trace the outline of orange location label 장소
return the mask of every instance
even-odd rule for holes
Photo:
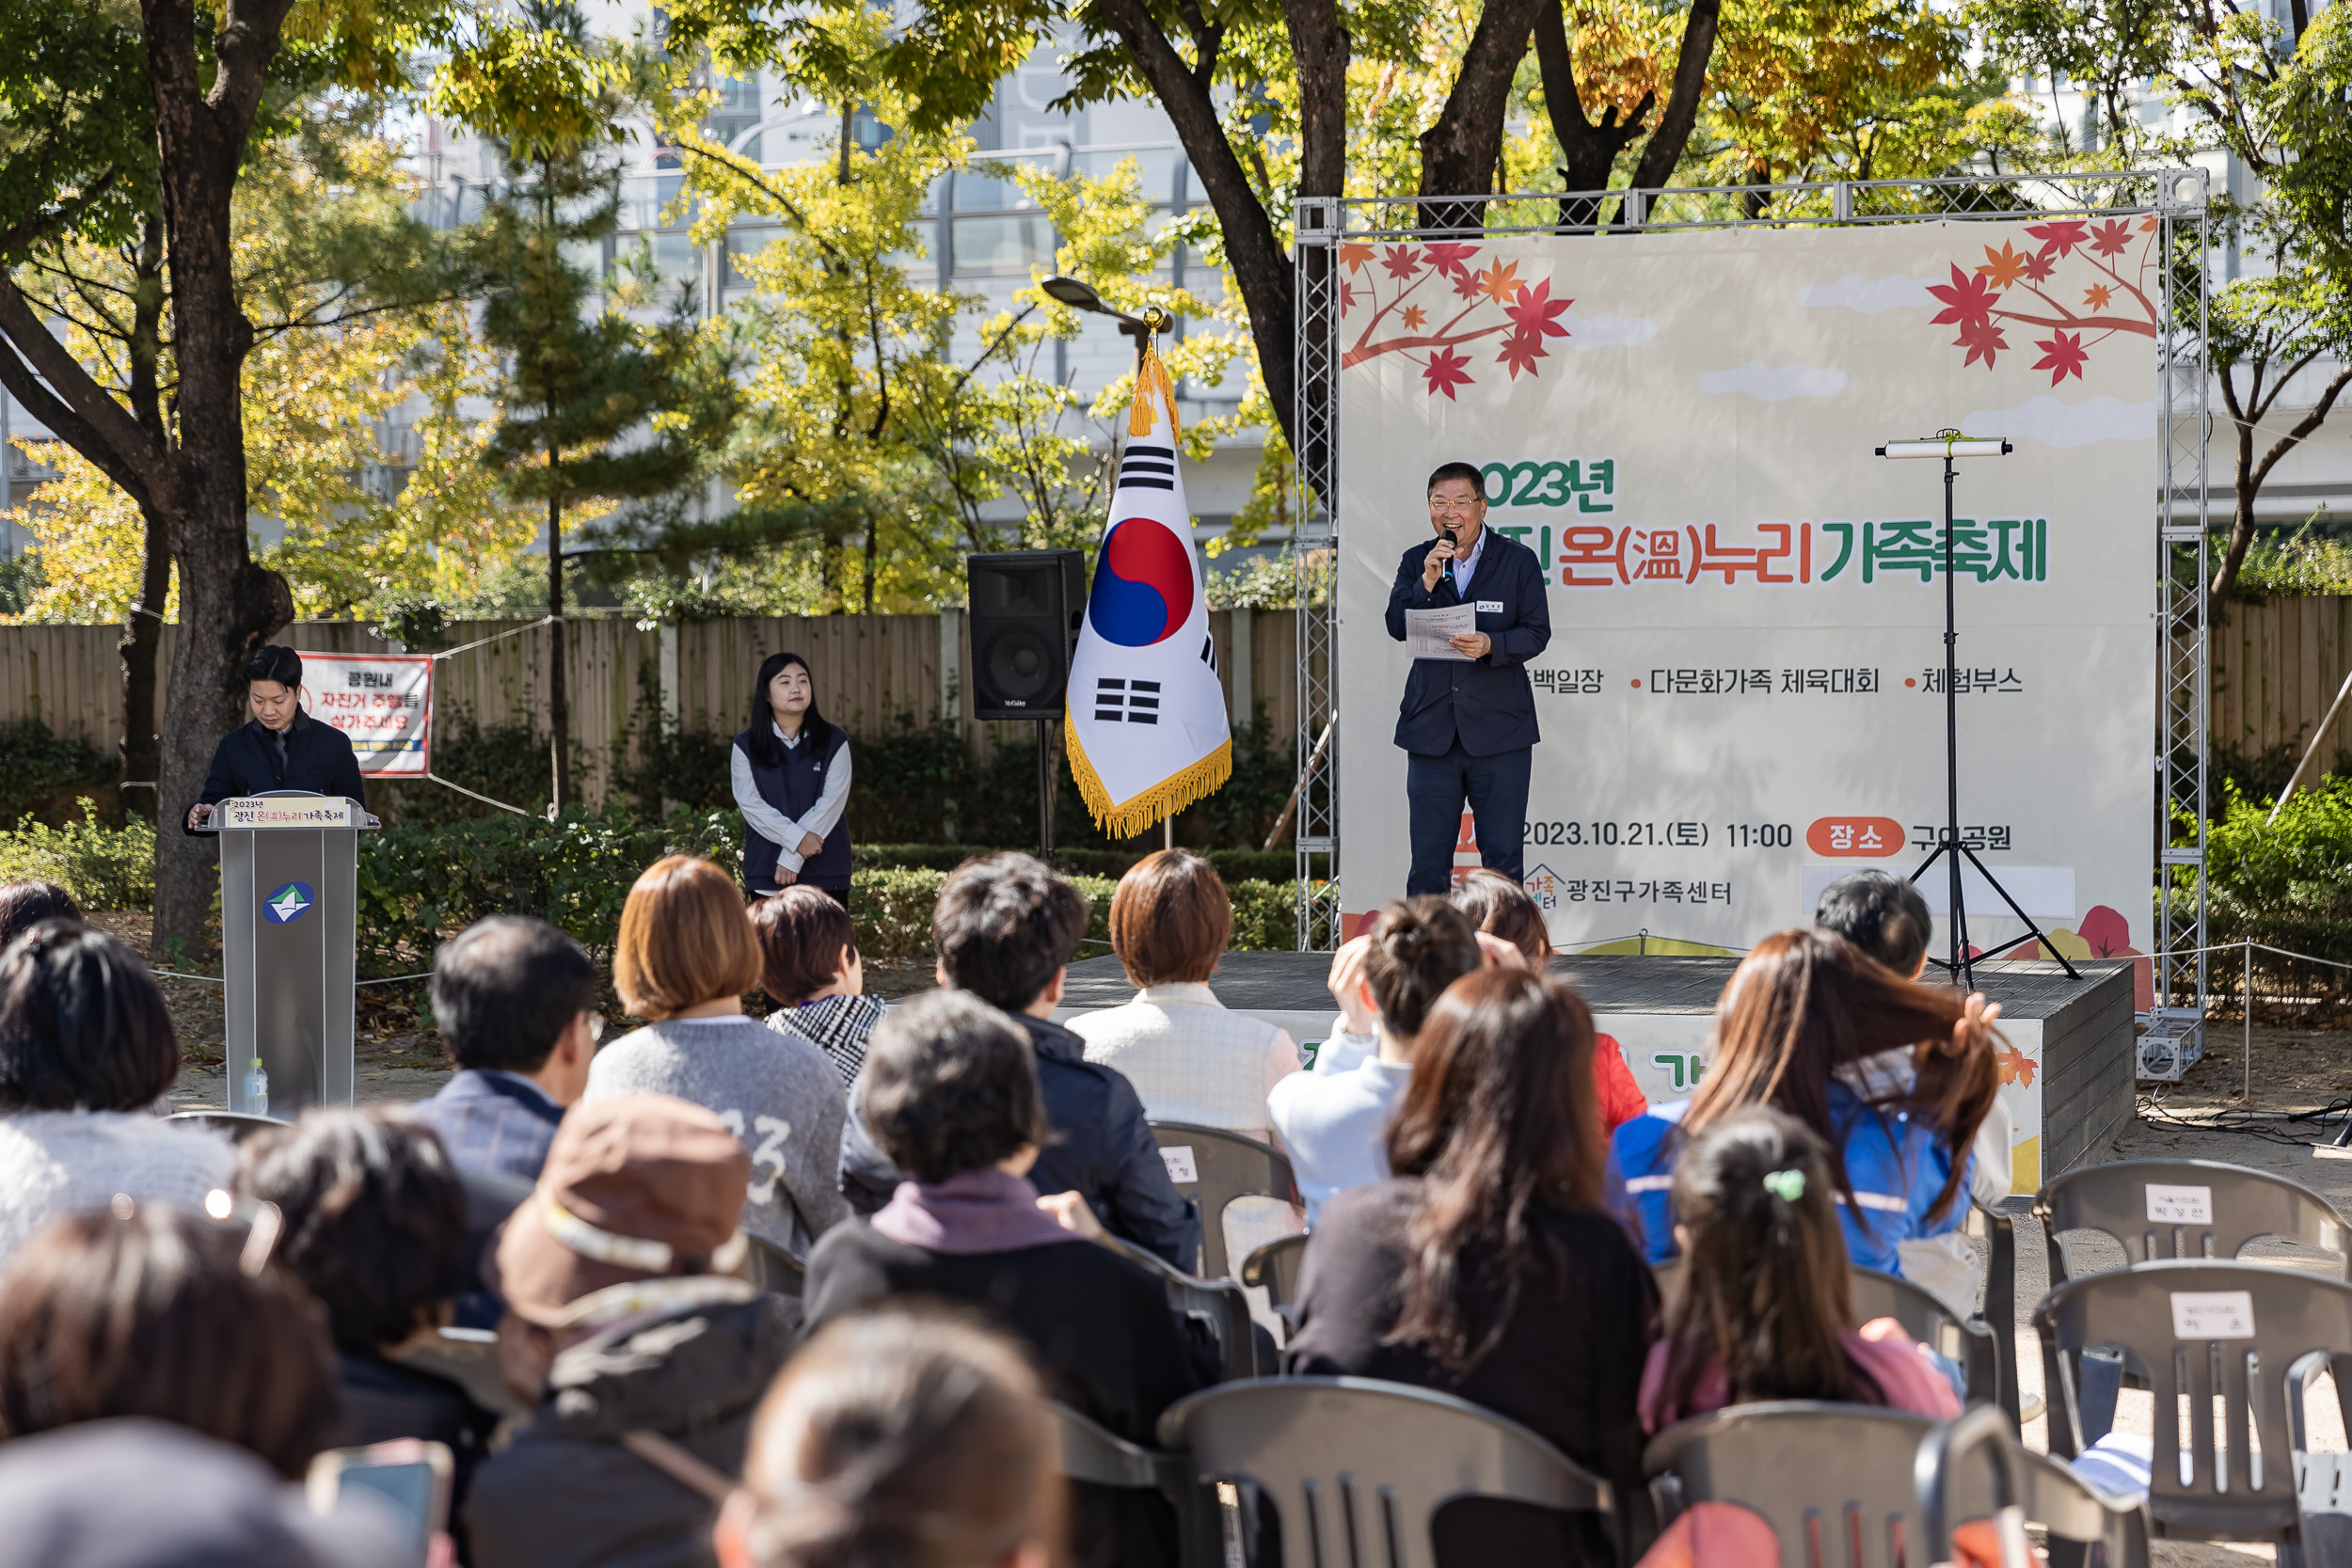
[[[1830,816],[1815,820],[1806,831],[1807,847],[1816,854],[1838,857],[1884,857],[1903,851],[1907,840],[1902,826],[1893,819],[1880,816]]]

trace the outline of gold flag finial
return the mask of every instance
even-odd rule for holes
[[[1134,436],[1148,436],[1152,429],[1155,418],[1150,401],[1152,392],[1156,389],[1166,401],[1172,442],[1178,432],[1174,388],[1165,364],[1146,337],[1138,366],[1130,412],[1129,433]],[[1156,307],[1152,322],[1157,325]]]

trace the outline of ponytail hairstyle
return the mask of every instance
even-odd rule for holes
[[[1393,1174],[1421,1180],[1407,1228],[1401,1310],[1389,1342],[1418,1344],[1458,1376],[1492,1349],[1516,1309],[1522,1280],[1546,1284],[1561,1301],[1572,1288],[1570,1259],[1535,1210],[1602,1212],[1605,1153],[1592,1069],[1595,1035],[1591,1013],[1580,994],[1560,980],[1509,968],[1478,969],[1453,983],[1439,997],[1418,1036],[1413,1070],[1389,1128],[1386,1148]]]
[[[1038,1378],[1019,1348],[973,1319],[934,1309],[886,1307],[839,1320],[818,1332],[788,1364],[757,1410],[740,1490],[728,1503],[718,1527],[722,1537],[737,1532],[756,1568],[970,1568],[1007,1563],[1026,1546],[1060,1542],[1062,1510],[1056,1433]]]
[[[1483,868],[1468,872],[1450,899],[1482,933],[1493,934],[1518,950],[1531,969],[1540,973],[1553,953],[1541,908],[1521,884],[1501,873]]]
[[[1909,1113],[1933,1128],[1949,1159],[1949,1171],[1928,1215],[1937,1221],[1949,1213],[1964,1186],[1969,1148],[1997,1090],[1997,1031],[1983,1025],[1955,1038],[1955,1027],[1967,1017],[1964,995],[1947,989],[1927,987],[1898,976],[1842,937],[1815,927],[1784,931],[1763,939],[1740,964],[1717,1003],[1713,1032],[1716,1054],[1680,1125],[1683,1136],[1694,1139],[1724,1117],[1753,1105],[1771,1105],[1798,1118],[1828,1146],[1829,1179],[1867,1230],[1869,1213],[1858,1206],[1829,1113],[1828,1085],[1836,1069],[1889,1049],[1911,1047],[1915,1069],[1913,1086],[1869,1100],[1879,1114]]]
[[[785,760],[785,749],[773,732],[773,716],[768,694],[771,681],[786,669],[796,665],[811,674],[812,689],[811,702],[803,721],[802,743],[814,746],[814,754],[821,760],[831,748],[833,725],[821,716],[813,689],[813,670],[806,660],[796,653],[783,652],[768,656],[760,664],[752,694],[747,743],[752,761],[767,768],[781,767]]]
[[[1727,1405],[1778,1400],[1883,1403],[1876,1380],[1848,1356],[1841,1335],[1854,1327],[1849,1263],[1835,1202],[1829,1146],[1795,1117],[1766,1106],[1753,1106],[1722,1118],[1686,1148],[1677,1164],[1671,1194],[1675,1220],[1688,1232],[1679,1291],[1669,1307],[1665,1335],[1669,1349],[1663,1384],[1669,1408],[1688,1410],[1710,1364],[1723,1368]]]

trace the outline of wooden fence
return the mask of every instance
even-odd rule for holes
[[[2309,597],[2232,605],[2213,632],[2210,735],[2214,746],[2253,756],[2282,744],[2296,757],[2309,745],[2352,666],[2352,597]],[[2332,771],[2344,771],[2352,762],[2352,718],[2341,717],[2321,744],[2320,763]]]
[[[572,735],[591,764],[582,789],[590,802],[601,801],[616,744],[631,759],[648,720],[658,715],[683,728],[732,735],[745,723],[758,663],[770,653],[791,650],[809,659],[820,710],[854,732],[890,724],[900,715],[928,726],[952,698],[961,729],[977,754],[991,753],[1009,727],[974,721],[968,625],[961,610],[937,614],[751,618],[643,628],[625,617],[580,618],[565,622]],[[120,628],[115,626],[0,626],[0,722],[30,718],[111,753],[121,731]],[[550,639],[546,627],[527,622],[458,622],[444,632],[444,645],[464,649],[439,660],[435,669],[435,711],[489,727],[528,721],[543,728]],[[1229,703],[1239,718],[1248,705],[1232,703],[1236,688],[1265,706],[1278,746],[1291,741],[1295,726],[1295,620],[1291,611],[1211,611],[1211,626]],[[342,653],[392,652],[394,646],[354,623],[295,623],[279,639],[300,651]],[[161,653],[158,712],[169,711],[168,674],[176,626],[166,626]]]

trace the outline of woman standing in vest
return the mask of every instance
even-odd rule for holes
[[[852,861],[845,810],[852,775],[847,733],[821,717],[815,703],[809,666],[795,653],[770,655],[760,667],[751,705],[750,726],[735,738],[731,758],[733,793],[744,818],[743,882],[753,894],[766,897],[795,882],[821,890],[848,907]]]

